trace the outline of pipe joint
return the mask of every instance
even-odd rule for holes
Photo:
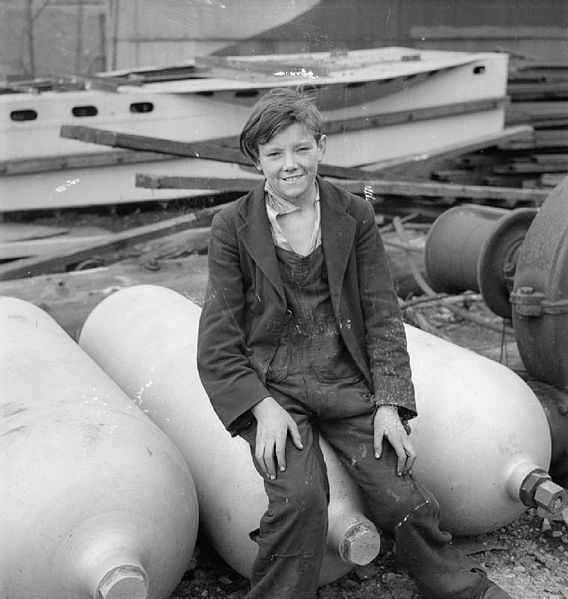
[[[149,588],[148,576],[142,567],[133,565],[121,565],[110,570],[103,578],[98,585],[95,595],[95,599],[147,599]]]
[[[370,521],[360,520],[351,525],[345,532],[339,544],[339,554],[342,560],[346,562],[358,565],[365,565],[369,563],[379,554],[381,538],[376,528]]]
[[[522,503],[530,507],[539,507],[546,511],[549,515],[554,516],[559,515],[568,504],[568,491],[559,485],[553,482],[551,478],[547,472],[541,469],[535,469],[527,475],[521,486],[519,494]]]

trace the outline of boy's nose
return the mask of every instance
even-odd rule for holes
[[[295,156],[293,152],[286,152],[284,155],[284,160],[283,165],[284,169],[288,170],[292,169],[296,167],[296,163]]]

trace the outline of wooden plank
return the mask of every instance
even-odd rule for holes
[[[516,188],[462,185],[428,182],[419,182],[395,180],[370,180],[364,183],[371,187],[374,193],[379,195],[418,196],[425,197],[462,198],[472,200],[494,200],[506,202],[531,202],[538,206],[546,199],[549,193],[538,190],[529,190]],[[354,181],[337,181],[338,185],[355,193],[362,193],[364,186],[362,182]]]
[[[566,178],[566,174],[554,173],[556,174],[544,174],[539,178],[539,182],[542,186],[551,187],[555,187],[559,184]]]
[[[251,165],[239,151],[208,142],[186,142],[126,133],[78,125],[62,125],[60,131],[60,136],[65,138],[78,140],[84,142],[139,151],[166,154],[177,156],[216,160],[222,162]]]
[[[48,238],[65,234],[69,232],[69,228],[37,225],[30,223],[0,222],[0,243],[9,243],[27,240]]]
[[[507,125],[511,125],[523,123],[537,125],[535,124],[563,123],[568,123],[568,102],[564,101],[554,102],[546,102],[520,102],[510,103],[507,107],[505,115],[505,120]]]
[[[212,216],[221,208],[217,207],[203,210],[157,223],[110,235],[108,239],[89,244],[85,244],[80,247],[47,256],[23,259],[0,265],[0,280],[5,280],[26,277],[63,270],[70,265],[79,263],[87,259],[117,251],[124,248],[166,235],[191,228],[203,227],[208,225]]]
[[[236,192],[248,192],[263,181],[263,178],[223,178],[201,177],[167,176],[137,173],[134,184],[138,187],[154,189],[200,189],[213,191]]]
[[[59,133],[62,137],[96,144],[148,152],[157,152],[163,154],[218,161],[251,166],[251,162],[239,151],[234,149],[207,142],[184,142],[160,138],[137,135],[83,126],[63,125]],[[324,164],[320,164],[319,169],[320,175],[341,178],[364,178],[368,175],[359,169]]]
[[[518,101],[559,100],[565,100],[568,96],[568,82],[545,83],[541,82],[539,83],[509,83],[507,87],[507,92],[511,97],[513,102]]]
[[[533,202],[538,205],[546,198],[547,194],[536,190],[525,190],[517,188],[512,188],[458,185],[417,181],[387,180],[374,178],[367,180],[334,180],[336,184],[349,191],[363,195],[370,190],[376,195],[391,195],[406,196],[468,198],[468,199],[485,200],[489,199],[505,201],[518,201]],[[177,189],[191,189],[204,183],[203,178],[185,177],[153,177],[145,175],[145,181],[157,184],[162,188],[172,186]],[[230,189],[224,185],[232,180],[219,178],[209,178],[210,189]],[[255,185],[259,183],[249,179],[249,185]],[[246,191],[246,189],[240,189],[237,191]]]
[[[534,140],[531,142],[523,140],[508,140],[499,145],[500,148],[510,150],[524,149],[535,150],[553,148],[568,148],[568,129],[536,129],[534,135]]]
[[[42,256],[62,252],[67,252],[82,247],[86,244],[93,244],[106,240],[111,233],[107,232],[103,234],[85,235],[78,235],[68,234],[50,238],[23,240],[5,243],[0,243],[0,260],[11,260],[21,258],[27,258],[33,256]]]
[[[196,252],[202,253],[207,251],[210,237],[210,227],[199,227],[201,228],[190,229],[172,234],[152,240],[143,244],[138,244],[128,250],[130,258],[133,251],[140,256],[140,260],[145,266],[155,265],[156,261],[161,261],[165,259],[173,259],[178,258],[192,254]]]
[[[11,175],[30,174],[67,169],[78,168],[113,166],[124,164],[133,164],[147,162],[154,162],[173,159],[171,155],[164,154],[124,150],[116,150],[97,152],[92,152],[84,154],[71,154],[59,156],[25,159],[13,159],[0,162],[0,175],[7,176]]]
[[[561,164],[568,168],[568,153],[556,153],[552,154],[531,154],[529,157],[530,159],[539,164],[549,164],[554,165]]]
[[[556,172],[560,173],[568,171],[568,165],[559,163],[560,164],[540,163],[542,164],[527,162],[512,162],[507,164],[495,165],[492,170],[496,174],[540,174],[548,172]]]

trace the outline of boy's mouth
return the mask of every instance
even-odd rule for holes
[[[282,178],[283,181],[288,182],[294,182],[302,178],[303,176],[303,174],[296,174],[298,175],[293,175],[287,176]]]

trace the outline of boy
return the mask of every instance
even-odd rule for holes
[[[327,530],[328,487],[325,467],[317,439],[320,434],[332,445],[366,498],[370,516],[379,529],[395,538],[398,562],[415,576],[426,598],[511,599],[477,567],[463,563],[449,546],[450,535],[438,529],[438,504],[432,495],[412,478],[411,471],[416,455],[405,423],[417,414],[403,324],[372,206],[363,199],[343,191],[316,175],[326,147],[321,115],[309,98],[288,88],[270,91],[257,102],[240,136],[241,149],[265,176],[265,183],[222,210],[214,219],[209,254],[209,285],[201,318],[198,345],[198,364],[201,380],[221,421],[233,435],[239,434],[250,444],[255,466],[263,478],[270,505],[261,520],[256,559],[248,599],[306,599],[315,597]]]

